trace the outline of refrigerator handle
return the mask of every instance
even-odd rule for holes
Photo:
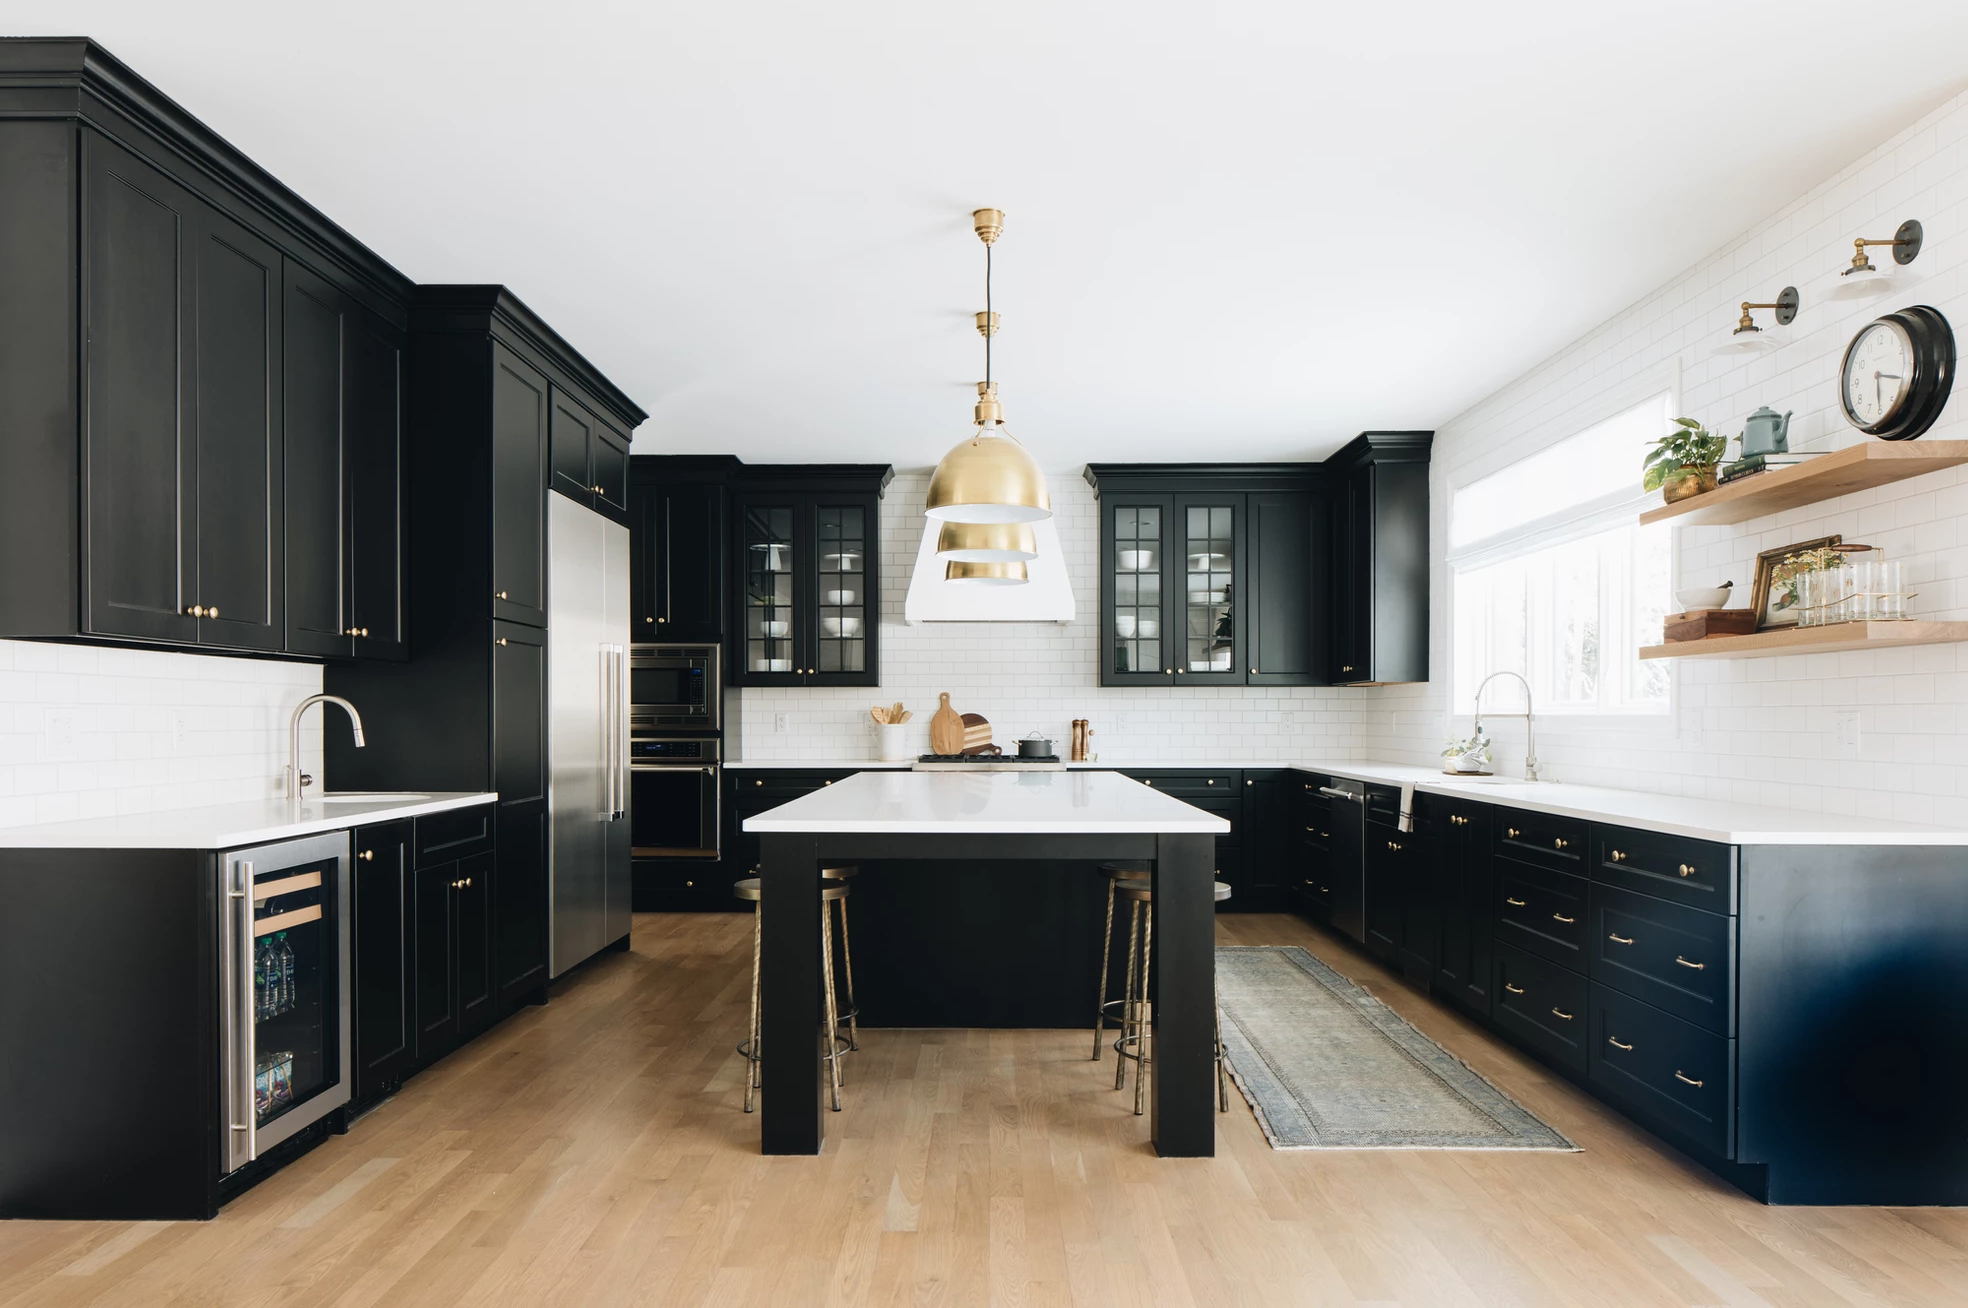
[[[619,644],[615,646],[616,662],[616,708],[615,712],[617,751],[614,773],[615,777],[616,798],[614,815],[615,821],[627,818],[627,770],[629,759],[627,717],[628,679],[627,647]]]
[[[253,947],[253,913],[250,895],[253,873],[252,862],[236,861],[237,887],[227,889],[227,905],[233,937],[235,993],[229,1005],[233,1055],[228,1121],[231,1132],[245,1134],[245,1162],[257,1159],[255,1084],[256,1031]]]

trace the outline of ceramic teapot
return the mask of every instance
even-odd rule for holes
[[[1787,429],[1792,413],[1779,414],[1764,405],[1747,417],[1740,439],[1742,457],[1787,453]]]

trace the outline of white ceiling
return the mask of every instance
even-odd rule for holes
[[[1009,212],[997,259],[997,368],[1009,425],[1055,470],[1094,460],[1321,456],[1362,428],[1435,427],[1967,86],[1968,4],[1930,0],[1872,9],[1829,0],[1346,4],[888,0],[884,3],[346,0],[333,6],[185,0],[10,0],[5,31],[93,36],[417,281],[504,281],[648,410],[637,452],[734,452],[749,460],[869,460],[924,467],[965,432],[981,360],[982,263],[968,211],[989,204]]]

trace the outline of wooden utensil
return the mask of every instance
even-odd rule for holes
[[[950,693],[944,692],[939,695],[940,707],[932,717],[930,725],[930,748],[932,753],[943,755],[954,755],[963,752],[965,737],[965,722],[950,706]]]
[[[887,721],[893,724],[899,724],[907,718],[902,702],[898,701],[892,705]]]
[[[885,725],[889,724],[891,720],[888,715],[888,710],[881,706],[875,706],[870,709],[872,720],[878,724]]]
[[[963,738],[961,752],[967,755],[1001,752],[991,742],[991,726],[980,714],[967,713],[962,715]]]
[[[913,716],[913,711],[903,710],[898,718],[894,721],[899,724],[908,722]]]

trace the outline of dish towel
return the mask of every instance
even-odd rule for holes
[[[1400,786],[1399,802],[1398,831],[1409,832],[1414,831],[1412,814],[1414,790],[1414,783],[1405,783]]]

